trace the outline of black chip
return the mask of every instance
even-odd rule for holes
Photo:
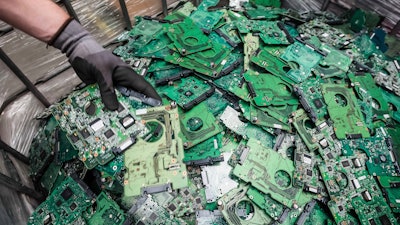
[[[90,135],[90,134],[87,129],[84,129],[80,131],[80,133],[84,139],[88,138]]]
[[[64,200],[68,200],[73,194],[72,190],[68,187],[61,193],[61,197],[62,196]]]
[[[56,207],[57,205],[58,207],[62,205],[62,201],[60,200],[59,199],[56,203]]]
[[[390,225],[392,224],[390,220],[387,215],[383,215],[379,217],[379,219],[382,225]]]
[[[170,204],[168,207],[169,210],[174,211],[178,208],[173,204]]]
[[[70,205],[70,209],[73,211],[77,208],[77,204],[74,202]]]
[[[333,153],[328,153],[327,156],[329,159],[333,159],[334,158],[332,154]]]
[[[69,139],[73,142],[71,143],[75,143],[80,140],[79,139],[79,138],[76,134],[76,133],[69,135]]]
[[[313,100],[313,102],[317,109],[319,109],[323,107],[323,104],[321,99],[317,99]]]
[[[135,225],[145,225],[145,223],[144,223],[141,221],[140,221]]]
[[[150,220],[154,221],[159,217],[154,213],[152,213],[149,218],[150,218]]]
[[[91,116],[95,114],[97,108],[95,104],[92,102],[88,103],[85,107],[85,111],[88,115],[92,115]]]
[[[340,205],[338,207],[339,211],[343,211],[344,209],[344,207]]]
[[[108,130],[104,133],[104,134],[107,139],[108,139],[114,135],[114,132],[110,129]]]
[[[312,87],[311,86],[310,91],[311,93],[315,93],[315,89]]]
[[[190,194],[190,193],[186,188],[184,192],[183,192],[186,196]]]
[[[376,225],[376,223],[374,219],[372,218],[368,220],[370,225]]]
[[[117,110],[119,114],[121,112],[125,109],[123,106],[120,102]]]
[[[330,166],[327,167],[328,171],[332,171],[332,167]]]
[[[200,198],[196,198],[195,201],[198,205],[199,204],[201,203],[201,199]]]
[[[312,170],[307,169],[307,172],[306,172],[308,176],[312,176],[313,172],[312,174]]]
[[[298,153],[297,152],[295,156],[296,160],[297,161],[301,161],[301,155]]]
[[[378,213],[382,212],[381,211],[381,208],[378,206],[375,208]]]
[[[38,212],[38,214],[42,214],[43,213],[43,209],[39,209]]]
[[[342,161],[343,168],[344,167],[349,167],[350,165],[349,161],[345,160],[347,161]]]

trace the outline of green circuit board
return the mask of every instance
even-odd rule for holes
[[[384,128],[378,128],[376,131],[374,136],[369,138],[353,140],[343,140],[341,141],[343,148],[342,147],[343,154],[349,156],[354,155],[358,151],[364,152],[368,156],[368,160],[366,164],[369,174],[376,176],[400,176],[400,168],[394,152],[393,146],[392,142],[391,137]]]
[[[221,198],[221,205],[222,213],[224,217],[228,224],[237,225],[259,225],[270,224],[274,220],[266,214],[260,212],[264,211],[255,204],[253,204],[250,198],[246,194],[249,187],[247,186],[243,186],[232,190]]]
[[[189,77],[180,79],[181,80],[176,81],[171,85],[163,86],[159,89],[169,98],[177,103],[181,108],[185,110],[189,110],[203,101],[214,93],[215,88],[210,85],[206,82],[194,76]]]
[[[272,218],[272,219],[281,223],[285,220],[288,214],[289,209],[285,207],[285,206],[273,199],[270,195],[261,193],[256,189],[252,187],[250,187],[247,191],[246,195],[250,198],[252,202],[265,211],[268,216]]]
[[[127,169],[124,182],[124,196],[128,202],[131,197],[138,196],[144,193],[155,193],[173,189],[174,190],[187,186],[187,173],[185,164],[182,161],[184,156],[182,139],[179,136],[180,131],[179,116],[177,108],[173,108],[170,106],[162,106],[141,110],[140,113],[143,123],[150,124],[153,128],[124,153],[124,162]]]
[[[286,61],[289,65],[292,64],[291,69],[286,74],[290,79],[297,83],[299,83],[307,79],[311,74],[312,70],[319,62],[322,58],[320,54],[311,49],[306,45],[299,42],[295,42],[287,48],[281,56],[282,59]]]
[[[355,138],[366,138],[370,136],[367,126],[366,126],[359,106],[357,103],[356,98],[353,91],[344,85],[336,84],[322,84],[322,91],[327,108],[330,117],[333,121],[335,129],[335,133],[338,139]]]
[[[324,100],[322,93],[321,86],[324,82],[321,78],[317,77],[311,77],[304,82],[294,85],[293,89],[295,94],[297,95],[301,104],[309,116],[311,120],[315,123],[319,120],[324,119],[327,115],[327,106]]]
[[[210,39],[202,32],[200,28],[198,28],[190,18],[186,18],[184,21],[173,24],[168,25],[164,28],[167,34],[181,55],[187,55],[208,49],[212,48],[212,43]]]
[[[91,206],[94,201],[94,195],[83,182],[76,182],[72,177],[67,177],[63,183],[59,186],[49,195],[47,199],[36,208],[34,213],[29,218],[28,224],[36,225],[37,224],[50,224],[54,223],[59,224],[70,224],[87,209]]]
[[[263,127],[266,127],[275,128],[288,131],[290,130],[290,126],[287,124],[279,120],[279,116],[278,118],[274,117],[274,113],[273,113],[269,110],[265,108],[262,110],[259,108],[242,100],[239,102],[242,113],[245,118],[253,124]]]
[[[114,224],[117,225],[124,225],[127,218],[124,211],[122,211],[117,203],[110,198],[105,192],[101,192],[96,199],[96,203],[92,205],[92,207],[87,210],[83,213],[83,216],[87,222],[85,223],[88,225],[99,225],[97,224],[110,225]]]
[[[290,208],[305,205],[310,199],[310,197],[302,192],[302,190],[293,186],[291,181],[292,179],[292,174],[295,169],[291,160],[283,158],[280,154],[270,149],[264,147],[259,144],[257,140],[250,138],[247,144],[248,150],[241,153],[239,164],[234,167],[233,174],[246,182],[249,182],[254,187],[266,194],[270,194],[273,199]]]
[[[79,157],[84,163],[87,168],[91,169],[98,165],[103,165],[112,160],[116,156],[113,154],[119,154],[124,151],[135,142],[136,136],[140,136],[147,132],[145,124],[139,123],[140,119],[136,116],[129,99],[119,95],[120,106],[117,111],[110,111],[106,109],[101,101],[100,93],[96,86],[92,85],[79,91],[75,92],[63,101],[52,108],[53,115],[63,130],[67,133],[69,141],[79,152]]]
[[[203,102],[196,106],[191,110],[187,112],[182,113],[180,117],[181,134],[180,137],[182,138],[183,144],[185,149],[188,149],[222,132],[223,130],[219,122],[209,110],[207,110],[207,106],[205,102]]]
[[[297,103],[298,101],[292,93],[292,88],[290,84],[275,76],[271,74],[265,73],[260,73],[249,70],[243,75],[246,80],[250,95],[253,97],[253,100],[257,106],[267,106],[272,105],[276,106],[287,105],[292,105]]]

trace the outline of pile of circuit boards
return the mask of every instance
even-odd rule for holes
[[[358,9],[340,17],[324,12],[299,13],[281,8],[279,1],[250,1],[231,7],[220,4],[218,0],[204,0],[197,8],[191,2],[181,2],[166,18],[138,17],[134,28],[120,36],[117,41],[122,44],[113,51],[151,83],[163,98],[163,102],[150,101],[144,96],[122,87],[118,89],[119,108],[115,112],[104,109],[97,87],[92,85],[76,91],[49,109],[51,116],[46,120],[34,141],[30,152],[32,175],[38,189],[48,193],[48,197],[35,211],[29,219],[29,224],[192,224],[206,225],[227,224],[233,225],[246,224],[352,224],[381,225],[398,224],[400,209],[400,172],[397,159],[400,153],[400,74],[399,57],[389,53],[385,40],[389,38],[381,28],[376,28],[380,18]]]

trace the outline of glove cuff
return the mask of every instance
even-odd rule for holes
[[[47,43],[49,46],[53,46],[53,45],[55,41],[64,30],[66,27],[74,18],[71,17],[67,19],[61,26],[57,31],[51,38]]]

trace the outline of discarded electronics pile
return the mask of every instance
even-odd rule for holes
[[[62,101],[49,109],[50,115],[44,122],[31,147],[32,176],[38,188],[48,193],[48,198],[40,204],[29,219],[29,224],[234,224],[397,224],[400,211],[400,172],[396,158],[400,148],[400,100],[399,59],[383,54],[387,49],[384,30],[375,27],[380,19],[358,9],[341,18],[326,12],[300,13],[280,8],[280,1],[250,1],[234,8],[220,7],[217,0],[206,0],[196,8],[189,2],[180,3],[166,18],[138,17],[134,28],[120,36],[117,41],[122,44],[113,51],[152,83],[163,97],[162,103],[122,87],[118,88],[120,107],[116,112],[104,109],[96,86],[88,86],[74,92]]]

